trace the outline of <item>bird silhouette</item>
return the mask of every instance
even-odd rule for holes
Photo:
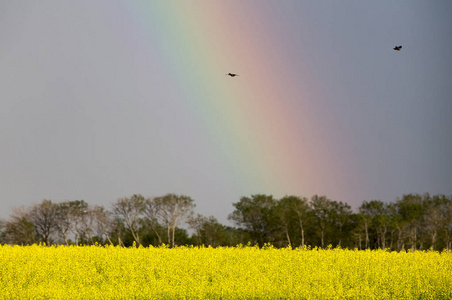
[[[230,73],[224,75],[228,75],[232,77],[239,76],[238,74]]]
[[[400,46],[396,46],[392,49],[394,50],[399,51],[401,51],[402,47],[401,45]]]

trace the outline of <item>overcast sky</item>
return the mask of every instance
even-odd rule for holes
[[[0,218],[8,218],[13,207],[26,206],[48,199],[56,202],[80,199],[109,208],[116,199],[139,193],[147,197],[173,193],[191,196],[197,205],[196,212],[217,217],[223,224],[240,197],[261,193],[281,197],[287,194],[308,197],[317,194],[348,203],[356,208],[364,200],[392,201],[406,193],[452,194],[452,1],[318,1],[280,0],[216,1],[204,0],[182,1],[120,1],[116,0],[40,1],[2,0],[0,8]],[[225,75],[230,72],[241,75],[233,78]],[[403,45],[400,53],[392,48]]]

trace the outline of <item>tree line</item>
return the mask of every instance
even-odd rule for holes
[[[91,205],[82,200],[68,201],[57,203],[47,200],[29,207],[15,208],[8,220],[0,221],[0,243],[24,245],[42,242],[47,245],[62,244],[107,244],[125,246],[140,245],[144,246],[165,244],[172,248],[177,245],[234,246],[241,244],[263,245],[269,242],[276,247],[326,247],[330,245],[336,247],[364,249],[417,250],[431,249],[435,250],[452,249],[452,196],[408,194],[389,203],[378,200],[364,201],[358,208],[357,212],[353,212],[350,205],[321,196],[315,195],[310,198],[295,196],[286,196],[278,200],[270,195],[258,194],[242,198],[233,205],[234,209],[228,218],[235,226],[227,226],[219,223],[215,217],[195,214],[195,204],[193,199],[184,195],[168,194],[158,197],[144,197],[138,193],[130,197],[120,198],[112,204],[110,209],[97,205]]]

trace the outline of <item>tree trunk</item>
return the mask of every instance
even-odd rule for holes
[[[92,237],[91,230],[88,230],[88,235],[90,240],[92,244],[93,245],[94,245],[94,241]]]
[[[431,248],[433,252],[435,248],[434,246],[436,242],[436,238],[437,234],[435,229],[432,234],[432,243]]]
[[[64,231],[63,236],[66,246],[69,246],[67,236],[67,232],[65,232]]]
[[[108,241],[112,246],[113,244],[113,243],[110,238],[108,233],[107,232],[104,228],[105,227],[101,226],[101,230],[102,232],[106,237]]]
[[[137,245],[140,245],[141,244],[140,241],[139,235],[138,235],[132,227],[132,226],[129,225],[130,230],[135,241],[136,241]]]
[[[362,250],[362,238],[360,233],[358,237],[358,242],[359,244],[358,243],[359,250]]]
[[[324,248],[324,231],[325,231],[323,227],[321,229],[321,247]]]
[[[288,226],[285,226],[285,230],[286,236],[288,243],[289,246],[291,246],[291,242],[287,227]]]
[[[417,238],[416,231],[416,227],[414,227],[411,231],[411,246],[413,253],[416,249]]]
[[[386,232],[387,230],[385,226],[383,231],[382,229],[381,236],[381,245],[383,250],[386,249],[386,237],[385,239]]]
[[[301,242],[301,246],[304,248],[305,243],[304,238],[304,232],[303,223],[300,217],[299,218],[299,222],[301,233],[301,237],[302,241]]]
[[[368,249],[369,247],[369,242],[370,244],[369,240],[368,225],[367,221],[366,223],[365,221],[365,248]]]
[[[175,244],[175,231],[176,227],[175,225],[172,229],[172,234],[171,243],[171,247],[174,248]]]
[[[120,237],[120,235],[118,232],[118,245],[124,247],[124,243],[122,241]]]
[[[113,245],[113,243],[108,235],[106,235],[106,237],[110,244]]]
[[[159,245],[163,244],[162,243],[162,241],[161,237],[155,228],[153,226],[153,230],[157,237],[158,237]]]
[[[398,225],[397,228],[398,232],[397,247],[397,251],[401,251],[402,247],[404,247],[404,245],[402,237],[402,230]]]
[[[302,226],[301,228],[301,232],[302,240],[302,246],[304,249],[305,243],[304,230]]]

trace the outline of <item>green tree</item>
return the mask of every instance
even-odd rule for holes
[[[308,200],[306,197],[300,198],[302,197],[295,197],[290,199],[290,206],[294,213],[295,213],[298,225],[300,229],[301,245],[303,248],[305,245],[305,225],[308,221],[309,219],[310,209],[309,205]]]
[[[209,245],[213,247],[223,246],[227,246],[228,242],[226,238],[226,230],[224,226],[218,222],[216,218],[212,216],[206,217],[198,214],[194,217],[190,218],[189,223],[190,227],[195,230],[194,239],[197,245]]]
[[[407,195],[403,195],[402,199],[397,199],[396,203],[399,213],[403,219],[408,225],[409,232],[408,236],[412,251],[417,250],[418,237],[420,229],[421,220],[422,220],[425,213],[422,196],[418,194],[409,194]]]
[[[138,194],[134,194],[131,198],[119,198],[116,203],[113,204],[113,211],[115,215],[123,220],[126,227],[132,235],[137,245],[141,245],[139,233],[138,235],[140,221],[146,208],[146,200],[142,195]]]
[[[158,244],[160,245],[164,242],[162,240],[162,236],[160,233],[161,226],[158,222],[158,213],[159,207],[156,202],[155,199],[149,198],[148,197],[145,201],[145,207],[144,214],[146,219],[147,225],[151,230],[158,240]]]
[[[442,207],[442,211],[444,218],[445,222],[444,227],[445,241],[447,250],[451,250],[452,248],[452,196],[450,196],[447,203]]]
[[[375,205],[377,206],[377,213],[374,217],[373,224],[374,222],[377,232],[379,246],[383,249],[386,249],[386,235],[388,232],[390,226],[391,220],[388,211],[388,204],[381,201],[376,201]]]
[[[66,245],[69,245],[69,238],[68,236],[70,232],[73,225],[71,214],[71,204],[69,201],[65,201],[60,203],[56,204],[56,211],[57,209],[56,217],[57,223],[56,225],[58,233]]]
[[[338,246],[343,246],[343,241],[348,239],[351,230],[350,226],[351,220],[350,216],[353,214],[351,208],[351,206],[346,203],[338,201],[331,201],[330,205],[331,205],[331,218],[330,222],[331,222],[335,231],[334,235]]]
[[[112,245],[114,244],[111,238],[111,235],[114,230],[115,224],[114,220],[113,215],[110,211],[106,210],[103,206],[94,206],[92,210],[92,211],[93,216],[96,220],[97,231],[101,233],[110,244]]]
[[[14,208],[12,214],[8,220],[4,224],[4,234],[5,242],[9,244],[26,245],[32,244],[38,241],[35,233],[35,229],[30,217],[29,209],[23,207],[21,208]]]
[[[438,240],[438,236],[442,228],[446,228],[447,222],[445,217],[444,210],[446,208],[449,201],[444,195],[438,195],[431,197],[427,194],[424,196],[423,203],[425,208],[425,213],[424,217],[422,221],[422,225],[429,237],[430,241],[430,249],[435,250]]]
[[[276,216],[275,229],[282,233],[286,242],[284,245],[299,246],[297,245],[305,246],[305,227],[309,217],[309,213],[310,209],[307,198],[302,198],[298,196],[285,196],[276,202],[273,212]]]
[[[161,197],[157,197],[153,199],[156,207],[156,215],[159,220],[167,227],[168,240],[171,247],[175,247],[175,240],[176,228],[185,220],[192,215],[194,207],[195,207],[194,200],[188,196],[182,195],[171,194],[167,194]]]
[[[311,204],[311,211],[314,219],[317,225],[317,229],[319,232],[320,240],[320,244],[323,249],[325,246],[325,235],[330,224],[332,217],[332,201],[325,196],[315,195],[311,197],[310,206]]]
[[[38,237],[41,241],[46,243],[46,245],[51,245],[51,235],[56,232],[57,232],[58,228],[57,226],[58,222],[57,205],[50,200],[44,200],[39,204],[32,206],[30,213],[30,221],[32,222]]]
[[[70,229],[74,236],[74,240],[75,244],[79,244],[79,242],[86,243],[87,240],[83,230],[83,215],[87,212],[89,207],[88,203],[83,200],[75,200],[67,202],[69,208],[69,212],[68,216],[71,224]]]
[[[290,237],[292,233],[291,227],[293,223],[294,217],[293,211],[290,209],[291,199],[287,197],[276,202],[271,212],[271,213],[276,219],[273,227],[276,233],[282,232],[285,238],[286,242],[284,245],[292,246],[292,242]]]
[[[271,211],[276,202],[270,194],[270,196],[261,194],[257,194],[250,197],[242,197],[239,202],[232,204],[235,208],[232,214],[230,214],[228,218],[236,223],[240,227],[248,231],[253,242],[262,245],[266,242],[269,242],[269,236],[272,229],[270,225],[270,221]]]
[[[358,225],[361,231],[364,231],[365,247],[365,249],[369,249],[370,247],[370,235],[369,233],[372,220],[372,218],[368,215],[360,211],[358,215],[357,214],[358,220]],[[361,241],[360,239],[360,243],[361,245]]]
[[[389,248],[397,250],[395,251],[400,251],[405,248],[405,241],[408,230],[407,231],[408,226],[407,222],[403,218],[403,217],[399,212],[396,203],[389,203],[387,206],[387,213],[390,219],[390,223],[389,227],[390,233],[390,243]]]

